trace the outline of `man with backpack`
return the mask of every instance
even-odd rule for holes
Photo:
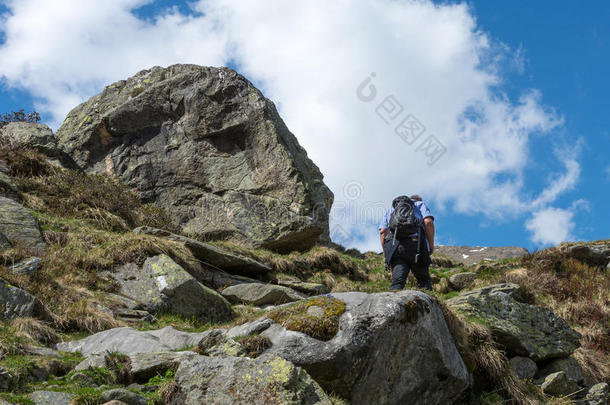
[[[379,226],[380,238],[384,255],[386,266],[392,270],[392,284],[389,290],[402,290],[405,285],[410,270],[412,270],[420,288],[431,290],[432,286],[429,270],[429,266],[431,262],[430,256],[434,250],[434,218],[426,205],[419,196],[414,195],[410,197],[400,196],[394,199],[391,206],[384,216]]]

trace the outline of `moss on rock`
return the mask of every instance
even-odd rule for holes
[[[345,312],[346,307],[344,302],[335,298],[329,297],[317,297],[305,301],[299,302],[293,305],[276,309],[270,312],[268,317],[285,328],[291,330],[304,333],[316,339],[327,341],[333,338],[336,334],[338,330],[340,316]],[[322,308],[324,312],[324,316],[320,318],[316,316],[308,314],[307,311],[311,306],[316,306]]]

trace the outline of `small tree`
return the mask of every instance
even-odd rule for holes
[[[26,122],[35,123],[39,122],[41,118],[39,113],[34,111],[32,112],[25,113],[23,109],[19,110],[8,113],[0,114],[0,128],[11,122]]]

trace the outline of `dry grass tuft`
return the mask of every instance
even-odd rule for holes
[[[125,231],[137,224],[137,211],[140,206],[140,202],[136,194],[116,178],[98,175],[88,175],[79,171],[62,169],[53,169],[50,173],[40,176],[18,178],[17,182],[24,193],[33,194],[43,203],[45,212],[66,217],[86,219],[89,223],[101,229],[116,231]]]
[[[368,276],[366,273],[366,263],[361,259],[354,258],[331,248],[318,246],[313,248],[306,252],[293,252],[287,255],[281,255],[267,251],[255,251],[256,258],[267,264],[273,269],[275,273],[282,273],[294,275],[302,279],[306,279],[316,272],[323,271],[328,271],[333,274],[346,276],[353,280],[362,281],[368,281]]]
[[[167,254],[184,267],[196,270],[201,268],[189,250],[179,243],[148,235],[136,235],[132,233],[117,233],[96,229],[86,221],[53,217],[46,214],[37,214],[38,220],[45,229],[44,234],[50,245],[40,268],[31,277],[12,274],[1,264],[15,261],[24,255],[18,250],[13,249],[5,252],[0,258],[0,275],[14,285],[35,295],[49,308],[56,318],[54,325],[62,331],[82,331],[95,332],[119,325],[108,313],[103,311],[95,299],[96,292],[116,292],[120,287],[110,280],[100,276],[101,272],[122,264],[133,262],[140,264],[148,257],[160,254]]]
[[[52,326],[45,322],[32,318],[15,318],[10,323],[11,327],[15,330],[16,335],[28,340],[37,342],[44,345],[48,345],[56,343],[60,340],[59,336],[52,327]]]
[[[18,145],[10,143],[6,139],[0,138],[0,160],[5,161],[9,169],[9,175],[16,177],[27,177],[42,176],[50,174],[54,169],[47,161],[46,157],[42,154],[33,150],[25,149]]]
[[[128,231],[134,227],[146,225],[167,229],[174,232],[178,230],[166,211],[158,207],[148,204],[143,205],[135,191],[123,184],[119,178],[102,175],[89,174],[76,170],[64,169],[50,165],[45,156],[37,152],[0,140],[0,160],[6,162],[11,176],[22,192],[22,197],[29,208],[59,216],[83,219],[100,229],[121,232]]]
[[[18,334],[14,328],[7,322],[2,322],[0,325],[0,355],[17,355],[23,353],[22,349],[24,344],[32,343],[31,341],[23,336]]]
[[[537,304],[549,306],[582,334],[581,344],[587,349],[601,351],[606,353],[610,352],[610,296],[610,272],[606,269],[595,268],[567,256],[556,248],[552,248],[522,258],[521,263],[527,270],[520,272],[510,272],[504,275],[500,281],[516,282],[524,287],[535,299]]]
[[[246,352],[248,357],[252,358],[256,358],[266,350],[272,346],[271,340],[268,337],[259,335],[253,335],[234,339],[243,347]]]
[[[573,353],[573,357],[578,361],[582,368],[585,379],[585,383],[589,384],[593,383],[602,382],[610,383],[610,355],[606,353],[591,349],[587,349],[580,347]]]
[[[464,320],[460,315],[444,304],[442,300],[435,298],[436,303],[441,307],[450,331],[469,371],[473,373],[477,382],[489,385],[500,389],[517,404],[526,405],[534,405],[540,403],[540,394],[517,377],[509,366],[508,360],[503,352],[499,350],[493,339],[489,330],[482,325],[471,323]]]
[[[161,398],[164,404],[180,404],[184,403],[184,399],[181,393],[181,387],[177,381],[172,381],[164,386],[161,390]]]
[[[73,303],[66,309],[61,321],[62,323],[62,329],[70,331],[86,331],[89,333],[96,333],[108,329],[124,326],[123,323],[113,318],[112,314],[104,311],[98,303],[87,299],[84,299]]]
[[[6,250],[0,251],[0,266],[8,267],[20,262],[30,256],[28,249],[24,247],[17,243],[13,243],[12,247]]]

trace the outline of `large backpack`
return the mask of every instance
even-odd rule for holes
[[[389,227],[393,234],[394,238],[400,240],[411,236],[419,232],[421,223],[419,219],[415,215],[415,202],[406,196],[399,196],[393,200],[392,205],[394,209],[389,220]]]

